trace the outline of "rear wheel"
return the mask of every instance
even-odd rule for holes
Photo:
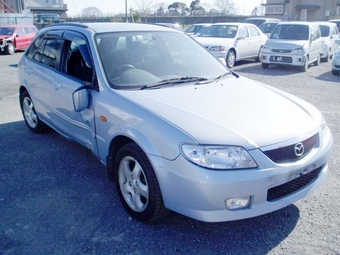
[[[231,68],[235,65],[236,59],[236,55],[234,50],[229,50],[227,54],[226,62],[227,66],[227,67]]]
[[[258,55],[255,59],[256,62],[261,62],[262,60],[262,47],[263,49],[262,45],[258,53]]]
[[[5,53],[11,55],[13,55],[15,52],[15,48],[13,43],[8,43],[6,47],[5,48]]]
[[[168,211],[164,205],[162,196],[158,181],[152,166],[146,155],[136,143],[130,143],[125,145],[119,150],[115,159],[114,168],[114,172],[116,176],[116,186],[120,199],[124,206],[131,216],[138,220],[150,222],[161,218],[167,215]]]
[[[41,121],[36,113],[34,105],[28,92],[24,91],[20,96],[20,104],[22,113],[26,124],[30,130],[36,133],[40,133],[44,132],[47,128],[47,125]]]
[[[320,56],[319,53],[317,59],[314,63],[314,65],[317,66],[320,64]]]

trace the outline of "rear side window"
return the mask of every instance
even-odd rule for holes
[[[36,62],[38,62],[44,65],[54,69],[58,69],[60,61],[61,51],[62,53],[63,40],[56,38],[43,38],[43,36],[40,36],[42,37],[36,39],[29,49],[27,51],[27,57],[31,59]]]
[[[28,27],[24,27],[25,32],[26,34],[30,34],[31,32],[30,28]]]
[[[255,37],[260,35],[259,31],[257,30],[258,29],[252,26],[247,27],[249,28],[250,33],[251,37]]]

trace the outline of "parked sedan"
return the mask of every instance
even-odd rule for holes
[[[204,29],[195,39],[201,44],[217,58],[221,58],[225,59],[227,65],[230,69],[234,66],[235,62],[244,59],[254,58],[258,61],[261,61],[261,54],[262,48],[267,39],[267,36],[263,34],[259,28],[253,24],[241,23],[216,23]]]
[[[122,204],[133,218],[143,221],[152,221],[164,217],[171,210],[201,221],[216,222],[248,218],[275,211],[303,198],[319,187],[326,178],[333,142],[331,133],[321,114],[315,107],[299,98],[269,86],[240,76],[231,71],[194,40],[182,32],[166,27],[144,24],[122,23],[62,23],[42,28],[19,62],[19,100],[25,122],[31,131],[42,134],[49,126],[67,138],[81,144],[93,152],[103,164],[107,166],[109,179],[114,182]]]
[[[335,52],[332,63],[332,74],[337,75],[339,75],[340,71],[340,39],[338,39],[337,38],[336,43],[339,45],[336,52]]]

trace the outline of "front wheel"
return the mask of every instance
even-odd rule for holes
[[[228,68],[232,68],[235,64],[236,60],[236,55],[234,50],[229,50],[227,54],[226,63]]]
[[[120,199],[124,206],[131,216],[138,220],[150,222],[164,217],[168,212],[164,205],[162,196],[158,181],[152,166],[146,155],[136,143],[130,143],[125,145],[119,150],[115,159],[114,167],[114,171],[116,175],[116,186]]]
[[[309,62],[308,64],[309,60],[308,56],[306,56],[304,64],[301,68],[302,73],[303,72],[306,72],[308,68],[309,64]]]
[[[5,53],[11,55],[13,55],[15,52],[15,48],[13,43],[8,43],[6,47],[5,48]]]
[[[36,133],[40,133],[44,132],[47,128],[47,125],[40,120],[35,110],[35,108],[31,98],[28,92],[24,91],[20,96],[20,105],[23,116],[26,124],[30,130]]]
[[[256,62],[261,62],[262,60],[262,47],[263,49],[262,45],[258,53],[258,55],[255,59]]]

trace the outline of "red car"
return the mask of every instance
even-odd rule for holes
[[[34,25],[1,25],[0,28],[0,51],[10,55],[14,54],[16,50],[22,50],[26,49],[34,38],[38,30]]]

